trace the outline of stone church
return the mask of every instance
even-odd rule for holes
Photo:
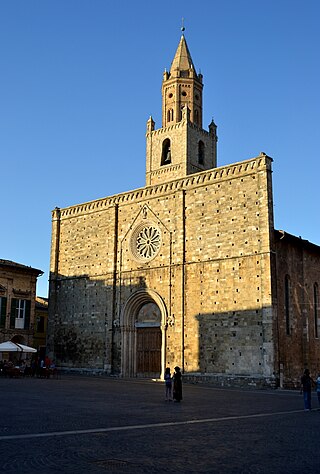
[[[48,352],[58,365],[67,369],[98,372],[126,377],[162,377],[165,367],[180,365],[185,380],[208,381],[223,385],[294,386],[299,380],[302,370],[308,366],[313,374],[320,368],[319,311],[320,247],[285,232],[273,229],[272,159],[263,152],[254,158],[217,168],[217,128],[213,120],[206,131],[202,123],[202,108],[203,77],[195,68],[183,34],[168,72],[164,71],[162,87],[162,127],[157,129],[151,116],[147,123],[146,142],[146,186],[135,190],[53,211],[49,298]]]

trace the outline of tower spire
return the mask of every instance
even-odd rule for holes
[[[202,94],[203,86],[201,73],[197,74],[192,59],[184,34],[184,21],[182,18],[182,34],[169,71],[164,70],[162,86],[162,129],[154,130],[154,122],[150,118],[147,125],[147,148],[146,181],[148,185],[167,181],[215,167],[216,163],[216,146],[217,140],[215,123],[210,124],[209,132],[202,128]]]
[[[178,77],[180,76],[184,77],[188,77],[188,72],[191,68],[195,73],[195,68],[191,56],[184,34],[182,34],[180,41],[170,68],[170,75],[173,77]]]
[[[169,71],[164,74],[162,89],[163,103],[162,126],[165,127],[172,125],[181,121],[183,116],[182,111],[186,106],[190,113],[186,115],[192,123],[202,128],[202,91],[203,87],[202,80],[202,75],[197,75],[187,43],[184,34],[182,34]],[[185,31],[184,23],[180,30]]]

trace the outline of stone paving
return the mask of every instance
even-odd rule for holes
[[[183,384],[184,398],[181,404],[165,402],[163,384],[150,381],[117,379],[101,377],[61,376],[61,379],[14,379],[0,378],[0,472],[11,474],[60,473],[76,474],[93,473],[161,473],[170,472],[193,473],[272,474],[320,472],[319,436],[318,431],[320,416],[315,393],[313,397],[314,410],[304,413],[302,396],[293,391],[270,391],[223,389],[205,385],[195,385]]]

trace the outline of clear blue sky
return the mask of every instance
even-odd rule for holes
[[[185,18],[185,35],[195,66],[204,74],[204,128],[213,117],[218,126],[218,166],[256,157],[261,150],[274,158],[273,175],[275,226],[320,245],[319,201],[320,151],[319,143],[320,89],[319,46],[320,2],[316,0],[224,0],[181,1],[35,0],[0,0],[0,114],[1,208],[0,257],[42,269],[45,273],[38,281],[37,295],[46,296],[50,253],[51,211],[55,206],[64,207],[145,186],[145,122],[151,114],[158,129],[161,125],[161,84],[164,68],[169,68],[180,38],[181,17]]]

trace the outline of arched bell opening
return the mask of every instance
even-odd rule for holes
[[[161,166],[164,165],[171,164],[171,143],[169,138],[166,138],[163,142],[162,147]]]

